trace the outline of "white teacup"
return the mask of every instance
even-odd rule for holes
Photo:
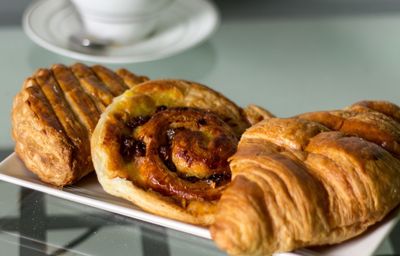
[[[71,0],[79,13],[85,27],[85,32],[92,37],[101,39],[110,40],[116,43],[125,44],[142,39],[148,35],[154,30],[162,11],[166,9],[174,0]]]

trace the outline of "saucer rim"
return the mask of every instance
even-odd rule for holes
[[[22,26],[25,33],[32,41],[41,47],[55,53],[72,59],[91,62],[115,64],[133,63],[137,63],[163,59],[177,54],[183,52],[200,44],[207,40],[210,36],[214,34],[220,25],[221,19],[218,9],[214,3],[208,0],[175,0],[173,4],[177,5],[187,3],[190,1],[200,3],[212,19],[209,19],[207,27],[207,32],[199,39],[193,41],[189,41],[186,45],[156,54],[141,55],[139,59],[138,56],[133,55],[121,56],[98,56],[80,52],[54,44],[42,38],[39,34],[35,33],[34,29],[30,21],[30,18],[33,12],[39,7],[47,2],[55,0],[40,0],[32,3],[27,7],[23,14],[22,21]],[[59,5],[65,4],[67,9],[71,5],[68,0],[60,0],[64,3],[59,2]]]

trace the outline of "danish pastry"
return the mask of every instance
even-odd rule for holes
[[[102,115],[91,139],[92,156],[98,179],[106,192],[126,199],[149,212],[190,223],[205,225],[212,223],[216,204],[226,186],[231,181],[231,174],[227,160],[235,151],[241,134],[249,125],[241,109],[222,95],[200,84],[179,80],[155,80],[146,82],[134,87],[115,99]]]
[[[145,77],[141,77],[122,69],[116,73],[100,65],[89,67],[83,64],[78,63],[68,67],[60,64],[54,65],[49,69],[40,69],[25,81],[22,89],[14,98],[12,114],[12,134],[15,141],[15,151],[29,169],[36,174],[43,181],[58,186],[62,186],[74,183],[94,169],[91,160],[89,139],[96,125],[101,113],[114,97],[131,87],[149,79]]]

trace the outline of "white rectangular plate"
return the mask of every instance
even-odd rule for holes
[[[39,181],[35,175],[28,171],[20,159],[13,153],[0,164],[0,180],[1,180],[49,194],[58,197],[80,203],[144,221],[204,238],[210,239],[210,234],[208,229],[157,216],[146,212],[128,202],[105,193],[97,181],[95,175],[91,175],[74,186],[68,186],[61,189],[52,186]],[[316,248],[311,251],[307,250],[302,250],[295,253],[283,253],[278,255],[326,255],[330,256],[337,255],[372,255],[382,241],[395,225],[399,219],[399,209],[393,212],[383,221],[369,229],[366,233],[356,238],[341,244],[322,248]]]

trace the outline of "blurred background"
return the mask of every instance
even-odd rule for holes
[[[302,0],[251,0],[247,1],[233,0],[215,0],[214,2],[220,9],[223,19],[236,18],[246,19],[269,18],[286,18],[290,17],[295,18],[303,17],[308,18],[315,16],[335,16],[352,15],[356,14],[361,15],[375,15],[392,13],[396,13],[400,12],[400,2],[395,0],[383,0],[379,1],[369,0]],[[0,23],[3,25],[16,25],[20,24],[23,11],[32,0],[2,0],[0,3]]]

